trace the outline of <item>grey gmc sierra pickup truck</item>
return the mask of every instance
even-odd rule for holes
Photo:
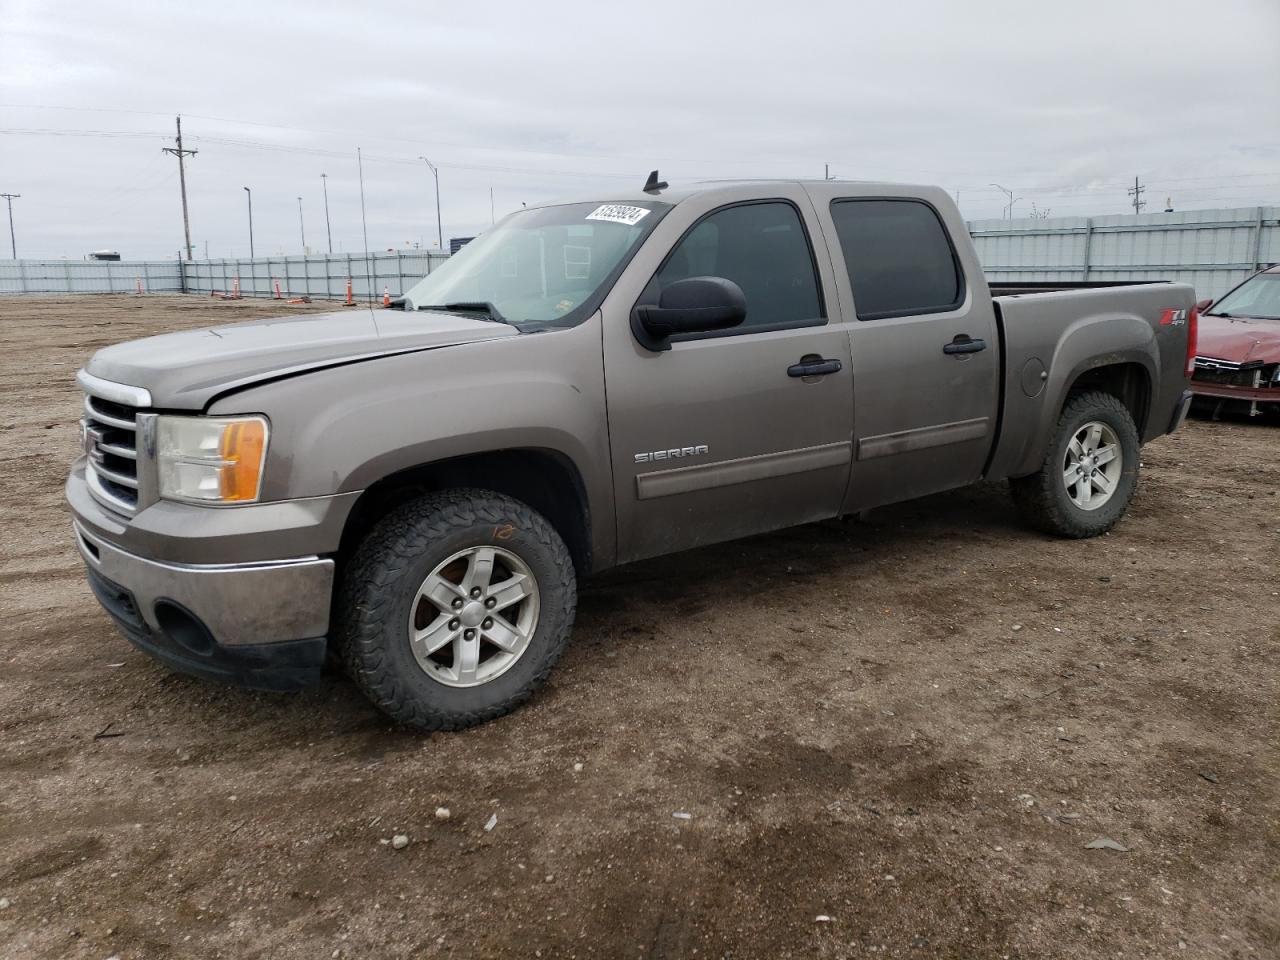
[[[293,689],[317,677],[330,648],[371,701],[396,720],[424,729],[456,729],[501,715],[531,696],[562,654],[574,620],[577,578],[619,564],[845,514],[986,480],[1008,478],[1017,508],[1035,528],[1071,538],[1098,535],[1116,524],[1136,490],[1140,445],[1181,425],[1195,350],[1195,296],[1190,286],[1162,283],[1048,289],[1031,283],[993,299],[957,208],[941,188],[871,183],[754,181],[670,188],[653,175],[643,191],[598,200],[531,207],[508,216],[386,308],[349,310],[174,333],[101,349],[82,370],[84,450],[65,487],[92,590],[130,642],[179,670],[267,689]]]

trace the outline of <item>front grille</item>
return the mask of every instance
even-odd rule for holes
[[[1275,380],[1276,364],[1266,365],[1256,362],[1245,365],[1239,363],[1210,357],[1196,357],[1193,381],[1214,385],[1235,387],[1249,389],[1259,389],[1269,386],[1276,386]]]
[[[88,458],[86,471],[91,494],[103,505],[119,513],[131,515],[136,511],[138,502],[137,435],[137,408],[87,393],[84,400],[85,416],[82,422],[85,452]]]

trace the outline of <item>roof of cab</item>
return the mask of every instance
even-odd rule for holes
[[[602,192],[586,197],[577,197],[549,201],[535,206],[555,206],[573,203],[626,203],[658,201],[674,205],[694,196],[727,191],[747,186],[764,187],[773,184],[845,184],[849,185],[874,183],[879,186],[885,186],[885,181],[841,180],[766,178],[754,179],[736,179],[695,181],[676,186],[668,186],[656,192],[646,192],[641,189],[630,189],[606,194]],[[893,184],[907,190],[915,191],[921,188],[917,185],[912,186]]]

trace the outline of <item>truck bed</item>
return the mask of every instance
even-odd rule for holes
[[[988,286],[993,297],[1033,294],[1078,290],[1112,288],[1130,286],[1137,286],[1170,282],[1160,280],[1152,281],[1120,280],[1118,281],[1057,281],[989,282]]]
[[[1144,393],[1146,414],[1137,425],[1143,442],[1165,432],[1187,382],[1179,376],[1168,376],[1166,371],[1182,371],[1188,337],[1186,320],[1176,324],[1162,321],[1168,311],[1191,311],[1196,297],[1189,284],[1158,282],[992,285],[993,297],[1003,350],[1001,425],[986,476],[991,479],[1024,475],[1039,468],[1038,453],[1057,418],[1067,384],[1075,383],[1093,367],[1122,365],[1132,373],[1132,389]]]

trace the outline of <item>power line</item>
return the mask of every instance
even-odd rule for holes
[[[95,137],[101,138],[124,139],[166,139],[165,135],[161,134],[141,132],[38,128],[0,128],[0,132],[7,135],[36,136]]]
[[[445,161],[439,166],[455,169],[598,179],[633,180],[632,174]],[[198,135],[191,138],[206,143],[269,151],[338,158],[349,157],[348,151],[314,147],[295,146],[211,135]],[[147,139],[163,137],[157,134],[121,131],[17,128],[2,128],[0,135],[29,135],[74,136],[132,139]],[[1020,191],[1053,198],[1082,193],[1101,193],[1105,187],[1126,182],[1117,178],[1091,178],[1085,185],[1024,185]],[[1211,182],[1209,186],[1194,188],[1201,190],[1229,186],[1227,182],[1273,177],[1275,173],[1254,173],[1188,177],[1166,177],[1151,182],[1158,185]],[[316,130],[250,121],[239,121],[188,114],[189,118],[195,116],[220,122],[235,122],[280,129],[348,136],[345,132]],[[552,156],[572,156],[588,159],[602,155],[555,153],[529,150],[464,146],[464,149],[504,150],[509,153]],[[415,165],[417,161],[409,157],[367,155],[370,162]],[[986,185],[960,184],[953,186],[968,195],[996,192]],[[680,162],[715,164],[750,162],[759,165],[759,160],[686,160]],[[892,176],[899,177],[913,171],[898,167]],[[956,171],[934,171],[946,178]],[[416,143],[423,142],[407,138],[386,138]],[[151,115],[144,111],[110,111]],[[872,179],[870,173],[864,172],[859,179]],[[610,156],[605,159],[625,159],[620,156]]]
[[[665,157],[651,155],[592,153],[582,151],[570,153],[505,146],[501,147],[379,134],[368,134],[378,140],[535,156],[571,157],[585,159],[628,160],[638,159],[676,163],[690,163],[721,166],[732,164],[760,165],[761,159]],[[188,117],[212,122],[250,126],[327,136],[355,138],[364,135],[359,131],[322,129],[257,120],[188,113]],[[20,103],[0,103],[5,108],[101,113],[154,117],[167,116],[164,112],[132,109]],[[0,129],[0,134],[15,134],[149,138],[163,135],[134,132],[100,131],[68,131],[45,129]],[[905,174],[926,173],[945,178],[956,176],[990,176],[989,171],[965,171],[899,167],[895,165],[888,177],[901,179]],[[1256,179],[1275,175],[1271,172],[1182,178],[1162,178],[1160,184],[1208,180]],[[561,171],[545,171],[529,168],[494,168],[442,162],[441,166],[468,169],[495,169],[504,172],[548,172],[571,175]],[[1046,193],[1080,188],[1031,187],[1023,186],[1022,191]],[[299,152],[306,149],[239,141],[266,149],[280,149]],[[1117,178],[1091,179],[1090,184],[1104,185],[1125,182]],[[763,162],[804,164],[803,159],[771,158]],[[370,157],[370,161],[409,163],[413,160]],[[958,185],[967,193],[972,191],[983,192],[985,187]],[[348,157],[349,151],[332,151],[324,155]],[[616,174],[572,174],[586,176],[623,177]],[[861,172],[856,179],[874,179],[870,172]],[[844,165],[857,170],[861,164],[844,161]]]

